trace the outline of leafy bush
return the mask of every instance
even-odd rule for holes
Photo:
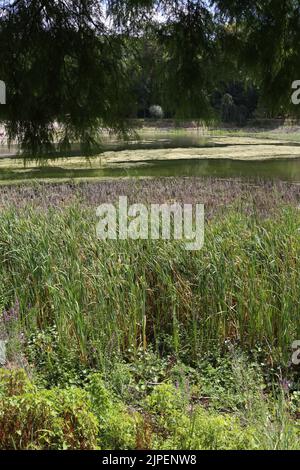
[[[291,396],[290,399],[290,409],[293,414],[298,418],[300,417],[300,392],[298,391],[294,391]]]
[[[170,384],[166,383],[157,386],[153,391],[146,399],[146,408],[157,415],[166,417],[173,416],[177,413],[184,411],[186,403],[180,391]]]
[[[87,387],[91,402],[93,411],[99,420],[99,428],[100,446],[104,449],[134,449],[136,446],[137,427],[140,419],[139,413],[135,412],[129,413],[126,408],[105,386],[101,374],[93,374]]]
[[[194,409],[188,409],[187,402],[178,390],[170,384],[162,384],[155,389],[150,396],[146,399],[148,412],[152,415],[153,422],[155,423],[156,434],[153,438],[152,447],[162,449],[205,449],[209,450],[226,449],[245,449],[254,447],[254,443],[252,433],[249,429],[243,429],[236,418],[210,412],[197,405]]]
[[[82,449],[84,450],[97,448],[98,423],[96,418],[91,412],[87,393],[83,390],[74,387],[63,390],[58,389],[46,390],[38,390],[31,388],[22,371],[12,373],[8,372],[1,373],[0,383],[2,392],[7,391],[8,395],[1,394],[0,401],[0,449]]]
[[[243,379],[239,371],[236,376],[238,393],[245,404],[245,409],[235,414],[223,413],[213,408],[205,409],[182,387],[176,387],[169,383],[160,384],[154,387],[151,393],[137,404],[126,407],[106,385],[99,373],[91,375],[85,388],[70,387],[63,389],[40,390],[32,384],[23,370],[0,370],[0,449],[93,449],[97,448],[122,450],[131,449],[204,449],[212,450],[225,449],[299,449],[299,433],[295,424],[291,421],[288,410],[298,414],[299,404],[298,394],[294,394],[290,403],[283,398],[275,402],[261,396],[254,390],[244,393],[252,379],[245,377],[243,387],[237,383]],[[237,361],[234,366],[238,369]]]
[[[0,368],[0,397],[9,397],[19,395],[30,392],[33,392],[35,388],[29,379],[27,374],[26,374],[25,370],[21,369],[13,369],[11,370]]]
[[[131,385],[134,393],[135,398],[141,398],[153,390],[156,385],[164,380],[170,369],[169,357],[167,356],[163,358],[159,356],[159,354],[155,353],[150,345],[146,350],[140,348],[132,354],[130,351],[127,351],[127,358],[130,362],[125,366],[129,371],[134,383]]]
[[[242,428],[237,418],[229,415],[216,414],[197,406],[195,410],[188,419],[186,416],[177,422],[177,427],[174,431],[174,437],[170,441],[171,446],[180,449],[219,450],[233,450],[254,449],[256,446],[254,439],[254,432],[252,428],[248,427]]]
[[[61,347],[60,340],[56,325],[52,325],[40,331],[38,330],[30,334],[26,346],[26,355],[31,363],[34,364],[36,372],[39,374],[39,382],[43,383],[47,386],[56,386],[60,387],[71,386],[81,386],[87,377],[91,373],[91,369],[87,370],[85,364],[80,363],[79,356],[78,346],[70,343],[68,348]]]

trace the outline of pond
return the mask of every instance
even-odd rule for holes
[[[171,177],[186,176],[228,178],[236,177],[245,178],[277,179],[300,182],[300,136],[293,135],[291,139],[287,133],[284,138],[273,135],[269,136],[262,133],[220,135],[216,134],[204,135],[200,133],[183,131],[178,133],[174,132],[144,133],[139,140],[133,140],[124,143],[115,139],[107,138],[103,140],[103,153],[88,160],[78,155],[78,149],[73,145],[73,153],[67,157],[57,159],[41,166],[31,162],[24,167],[22,159],[12,158],[4,147],[0,148],[0,181],[40,179],[71,179],[130,177]]]

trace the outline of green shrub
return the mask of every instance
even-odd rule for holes
[[[99,420],[99,427],[100,445],[102,449],[134,449],[136,446],[137,429],[140,418],[139,414],[136,412],[129,413],[124,405],[106,388],[104,383],[100,374],[93,374],[87,387],[91,402],[93,411]]]
[[[158,416],[166,419],[174,417],[179,411],[181,414],[185,410],[187,403],[184,396],[182,395],[181,391],[177,389],[172,385],[167,383],[157,385],[152,393],[147,397],[145,401],[146,405],[146,409],[151,412]]]
[[[92,411],[91,405],[88,394],[85,390],[74,387],[71,387],[63,390],[57,389],[51,389],[51,398],[56,408],[59,415],[63,421],[64,445],[71,449],[92,449],[97,447],[97,439],[99,426],[98,421]]]
[[[298,418],[300,417],[300,393],[299,391],[295,391],[291,394],[290,401],[290,409],[293,414]]]
[[[24,394],[25,393],[34,391],[34,387],[29,379],[24,369],[10,369],[12,370],[0,368],[0,397],[4,396],[7,397]]]
[[[46,390],[38,390],[34,389],[22,371],[3,371],[1,375],[1,383],[6,386],[7,395],[1,393],[0,400],[0,449],[92,449],[97,448],[98,422],[95,416],[91,413],[88,394],[83,390],[73,387],[63,390],[58,389]],[[18,388],[9,386],[19,376]],[[5,387],[1,388],[4,393]]]
[[[152,417],[153,427],[155,431],[152,442],[152,447],[160,449],[205,449],[209,450],[214,449],[244,449],[254,447],[254,442],[250,430],[243,429],[236,418],[219,414],[218,415],[208,411],[199,406],[194,410],[187,408],[188,403],[185,398],[178,389],[169,384],[163,384],[156,387],[154,391],[146,399],[146,408],[148,412]]]
[[[35,365],[35,369],[39,376],[39,383],[44,382],[48,387],[55,386],[61,387],[72,386],[81,386],[85,380],[87,375],[92,371],[87,372],[85,364],[80,363],[79,357],[78,346],[73,344],[69,343],[68,348],[60,348],[59,337],[56,325],[51,325],[51,327],[45,327],[42,331],[37,330],[31,333],[28,338],[25,351],[29,362]]]
[[[178,426],[174,433],[174,437],[171,441],[172,445],[179,449],[219,450],[235,450],[254,449],[256,446],[254,439],[254,434],[252,429],[247,427],[243,428],[240,424],[238,419],[229,415],[216,414],[208,411],[198,406],[189,419],[185,417],[177,423]]]

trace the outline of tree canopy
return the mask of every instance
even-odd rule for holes
[[[128,118],[138,115],[142,106],[159,105],[172,116],[180,118],[208,119],[214,115],[215,109],[213,105],[217,90],[223,89],[224,94],[229,93],[227,84],[239,80],[246,86],[259,87],[261,99],[272,113],[299,113],[298,107],[290,105],[291,83],[299,78],[300,51],[298,47],[300,32],[300,2],[295,0],[217,0],[213,1],[191,0],[20,0],[0,1],[0,77],[7,85],[7,105],[0,107],[0,118],[6,123],[9,139],[20,141],[23,151],[35,155],[53,152],[55,140],[60,150],[67,150],[74,139],[81,142],[83,151],[89,153],[96,147],[99,128],[106,128],[124,135],[130,130]]]

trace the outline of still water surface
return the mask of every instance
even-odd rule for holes
[[[217,148],[220,154],[223,148],[228,148],[228,144],[222,143],[222,139],[215,139],[194,133],[186,134],[166,133],[148,134],[140,139],[124,143],[113,139],[106,139],[103,144],[104,150],[117,152],[125,150],[134,150],[161,149],[162,153],[158,160],[149,160],[145,159],[132,163],[115,163],[109,166],[90,164],[87,160],[86,164],[71,168],[63,164],[68,159],[59,160],[52,166],[37,167],[29,165],[25,168],[15,168],[8,166],[0,167],[0,181],[10,180],[83,178],[137,177],[180,176],[206,176],[222,178],[238,177],[245,178],[279,179],[300,182],[300,142],[291,143],[299,153],[299,157],[289,159],[287,154],[285,158],[249,161],[233,159],[212,158],[200,159],[195,158],[180,160],[164,160],[164,149],[201,148]],[[240,142],[241,148],[246,149],[255,146],[259,155],[261,144],[244,144]],[[0,146],[0,157],[8,154],[7,148]],[[278,145],[273,143],[275,156],[276,149],[285,144],[278,141]],[[78,151],[74,145],[73,152]],[[10,152],[14,153],[13,147]]]

